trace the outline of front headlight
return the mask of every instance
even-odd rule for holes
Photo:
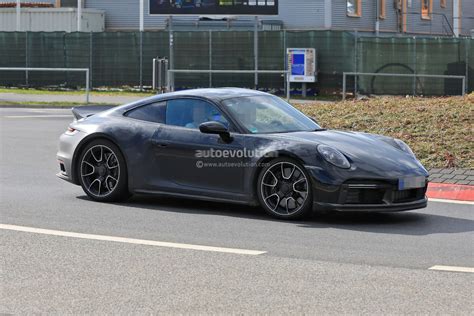
[[[340,152],[337,150],[329,146],[324,145],[320,145],[317,147],[318,151],[325,160],[334,165],[338,167],[346,169],[350,168],[350,164],[346,157]]]
[[[400,149],[405,152],[413,156],[415,156],[413,152],[409,146],[406,143],[399,139],[394,139],[395,142],[399,148]]]

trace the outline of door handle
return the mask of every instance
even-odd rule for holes
[[[168,143],[163,141],[158,141],[160,140],[153,139],[152,142],[152,144],[158,147],[163,148],[168,146]]]

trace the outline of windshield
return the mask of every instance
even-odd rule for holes
[[[304,131],[314,131],[320,129],[319,125],[279,97],[269,96],[252,96],[250,97],[242,97],[227,99],[222,102],[231,113],[249,132],[254,134],[271,133],[278,133]]]

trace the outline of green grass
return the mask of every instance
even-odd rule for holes
[[[474,94],[465,97],[429,98],[414,98],[394,97],[378,98],[361,101],[349,101],[326,104],[320,103],[295,105],[308,115],[316,118],[323,127],[333,129],[360,131],[385,135],[401,139],[409,145],[424,165],[429,168],[452,166],[449,162],[454,163],[455,167],[474,169]]]
[[[85,102],[17,102],[5,101],[1,101],[0,103],[0,107],[11,106],[30,106],[35,107],[33,106],[63,107],[67,108],[68,107],[79,106],[83,106]],[[103,103],[90,103],[87,105],[107,105],[109,104]]]
[[[0,88],[0,93],[6,93],[29,94],[54,95],[84,95],[86,90],[52,90],[25,88],[26,89],[18,88]],[[150,96],[155,95],[155,93],[147,92],[134,91],[112,90],[93,90],[90,95],[105,96],[131,96],[142,97],[144,98]]]
[[[12,88],[0,87],[0,93],[34,94],[47,95],[84,95],[86,90],[69,90],[47,89],[21,88]],[[105,89],[103,90],[92,90],[90,95],[103,96],[127,96],[146,97],[155,95],[157,94],[149,91],[134,91],[122,89]],[[341,97],[337,95],[320,95],[313,97],[303,97],[298,95],[296,96],[292,96],[292,99],[298,100],[321,101],[338,101]]]
[[[341,100],[341,96],[337,95],[329,95],[325,94],[323,95],[311,96],[303,97],[299,95],[295,95],[291,96],[291,99],[294,100],[313,101],[329,101],[333,102]]]

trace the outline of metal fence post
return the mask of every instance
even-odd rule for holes
[[[283,31],[283,61],[284,69],[289,70],[288,67],[287,58],[288,60],[287,51],[287,33],[285,28]],[[290,91],[291,86],[290,79],[290,74],[289,72],[285,74],[284,87],[286,96],[288,101],[290,100],[291,90]]]
[[[347,73],[343,72],[343,80],[342,95],[342,100],[345,101],[346,97],[346,74]]]
[[[462,87],[463,85],[462,92],[462,96],[464,97],[466,93],[466,77],[463,77],[462,80]]]
[[[414,43],[413,66],[414,72],[413,83],[413,97],[417,96],[416,95],[416,91],[417,75],[417,47],[416,36],[414,36],[413,39],[414,39]]]
[[[469,60],[470,54],[469,56],[470,50],[469,40],[467,37],[465,40],[464,38],[465,44],[465,76],[466,80],[465,85],[465,93],[468,93],[469,87]]]
[[[89,86],[90,72],[89,74],[90,70],[91,69],[87,69],[86,72],[86,105],[89,104],[90,84]]]
[[[209,41],[209,70],[212,70],[212,30],[209,30],[208,37],[209,35],[208,43]],[[209,75],[209,88],[212,88],[212,72],[210,72]]]
[[[290,88],[289,90],[290,84],[290,74],[288,70],[288,69],[285,70],[288,71],[284,74],[286,78],[286,86],[288,87],[286,91],[286,98],[289,103],[290,100],[290,96],[291,98],[290,92]]]
[[[164,61],[164,59],[158,59],[158,88],[161,92],[163,89],[163,80],[162,75],[163,69],[166,73],[166,68],[163,68],[165,64]],[[155,66],[156,68],[156,64],[155,62]]]
[[[156,90],[156,64],[157,58],[153,58],[152,65],[153,69],[152,70],[152,90]]]
[[[67,41],[66,37],[68,36],[66,32],[62,33],[62,38],[63,56],[63,67],[67,67],[68,65],[68,57],[67,49],[66,45]],[[67,71],[65,74],[66,82],[66,84],[70,83],[71,77],[70,79],[70,75]]]
[[[29,58],[28,49],[29,43],[28,38],[29,34],[27,30],[25,33],[25,67],[29,67]],[[26,69],[25,74],[25,83],[28,88],[29,86],[29,73]]]
[[[168,24],[169,31],[169,68],[170,70],[174,70],[174,45],[173,24],[173,16],[169,16],[169,26]],[[174,84],[175,86],[174,77],[174,73],[172,72],[168,72],[168,90],[170,91],[174,91]]]
[[[93,58],[93,33],[91,30],[89,40],[89,83],[91,89],[92,87],[92,78],[93,70],[92,72]]]
[[[170,73],[172,73],[171,69],[168,68],[167,72],[167,76],[166,80],[167,84],[167,91],[170,92],[171,90],[171,81],[170,81],[171,79],[170,78],[172,74]]]
[[[169,92],[169,62],[166,58],[164,61],[164,73],[166,84],[166,88]],[[163,90],[165,89],[161,88],[161,93],[165,92]]]
[[[354,65],[354,72],[357,73],[358,71],[358,32],[359,31],[355,30],[355,46]],[[354,99],[357,99],[357,79],[358,79],[357,75],[355,76],[354,77]]]
[[[259,21],[258,16],[255,16],[254,35],[254,63],[255,73],[254,80],[255,90],[258,90],[258,69],[259,69],[258,65],[259,61],[258,54],[258,25]]]
[[[140,53],[139,60],[139,77],[140,75],[139,81],[140,91],[143,91],[143,31],[140,31],[139,34],[139,46],[140,44],[139,51],[139,55]]]

